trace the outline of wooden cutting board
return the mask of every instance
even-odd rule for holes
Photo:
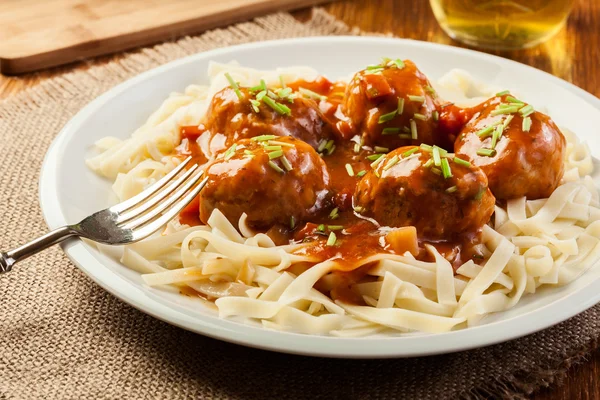
[[[171,39],[273,12],[310,6],[328,0],[0,0],[0,72],[4,74],[18,74],[68,63],[87,58]]]

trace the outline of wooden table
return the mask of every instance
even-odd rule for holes
[[[494,53],[541,69],[573,83],[600,98],[600,0],[578,0],[565,29],[548,42],[528,50]],[[346,0],[324,5],[325,10],[350,25],[356,26],[365,31],[385,33],[391,33],[399,37],[415,39],[462,46],[446,36],[437,24],[426,0]],[[543,390],[534,397],[538,399],[600,399],[600,351],[596,351],[589,360],[570,369],[562,385],[555,385]],[[77,68],[85,68],[90,64],[107,62],[117,56],[109,56],[88,62],[17,77],[0,77],[0,99],[8,97],[55,75]],[[311,10],[300,10],[294,14],[301,20],[308,19]]]

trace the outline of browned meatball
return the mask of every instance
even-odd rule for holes
[[[501,111],[499,107],[510,107],[509,102],[515,98],[505,96],[493,98],[482,104],[480,109],[462,130],[455,143],[455,154],[470,160],[482,169],[487,176],[490,189],[497,199],[509,199],[525,196],[529,199],[547,198],[559,184],[564,172],[565,138],[552,120],[546,115],[539,112],[533,112],[525,118],[521,114],[528,114],[527,108],[522,112],[514,110],[523,108],[527,104],[515,104],[512,109],[507,109],[513,113],[496,115]],[[495,129],[499,130],[493,151],[491,151]],[[489,155],[483,155],[486,150]]]
[[[372,146],[376,145],[390,148],[394,148],[405,145],[425,143],[445,146],[449,145],[437,133],[438,107],[435,93],[425,75],[417,68],[413,62],[407,60],[398,64],[390,62],[380,69],[373,68],[359,71],[348,84],[342,109],[343,113],[350,119],[354,130],[363,136],[365,144]]]
[[[495,200],[489,189],[485,174],[477,167],[464,162],[456,161],[453,157],[445,158],[442,151],[441,163],[447,163],[451,176],[446,175],[442,172],[443,166],[436,167],[431,152],[412,146],[407,146],[395,150],[384,156],[374,169],[368,172],[357,185],[354,201],[363,215],[371,217],[378,221],[381,225],[394,227],[415,226],[420,237],[431,240],[442,239],[448,240],[454,236],[475,232],[488,222],[494,210]],[[414,154],[409,153],[416,150]]]
[[[270,134],[278,136],[291,136],[302,140],[316,149],[322,139],[328,139],[332,136],[330,127],[323,116],[316,102],[310,99],[298,96],[291,101],[287,99],[280,99],[274,100],[290,109],[289,115],[279,113],[269,106],[264,100],[259,103],[255,103],[256,110],[250,101],[257,101],[256,97],[259,92],[252,92],[246,88],[239,88],[244,98],[240,99],[232,88],[227,87],[214,95],[207,112],[206,128],[212,133],[210,147],[213,154],[228,148],[238,140],[265,134]]]
[[[268,228],[277,223],[289,225],[292,218],[296,223],[305,220],[324,207],[328,196],[329,177],[326,166],[318,154],[307,144],[294,138],[286,137],[260,136],[253,139],[244,139],[239,141],[207,166],[205,173],[210,179],[200,195],[200,218],[205,224],[214,209],[219,209],[235,225],[243,213],[247,214],[247,222],[252,226],[259,228]]]

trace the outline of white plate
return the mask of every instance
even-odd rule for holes
[[[462,68],[472,73],[475,77],[519,92],[523,98],[537,106],[544,106],[558,124],[569,128],[589,143],[592,149],[600,149],[600,135],[595,131],[600,124],[600,100],[570,84],[534,68],[487,54],[425,42],[384,38],[322,37],[263,42],[220,49],[191,56],[168,64],[142,74],[112,89],[89,104],[65,126],[48,151],[42,169],[40,187],[40,200],[44,216],[51,229],[76,222],[92,212],[109,206],[112,200],[110,182],[100,178],[86,168],[84,161],[93,142],[107,135],[127,138],[156,109],[170,92],[181,90],[193,82],[208,82],[205,76],[209,60],[224,62],[236,60],[246,66],[268,69],[278,66],[308,65],[331,78],[344,77],[385,56],[412,59],[434,81],[452,68]],[[213,311],[191,299],[144,286],[139,275],[78,240],[72,240],[62,246],[68,257],[100,286],[129,304],[157,318],[186,329],[219,339],[254,347],[290,353],[321,356],[357,358],[406,357],[452,352],[510,340],[551,326],[585,310],[600,301],[600,268],[592,268],[579,279],[565,287],[541,291],[532,296],[526,296],[512,310],[490,316],[485,325],[449,333],[376,338],[343,338],[321,337],[271,331],[233,321],[218,319]]]

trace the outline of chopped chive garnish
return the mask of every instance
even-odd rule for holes
[[[410,121],[411,137],[413,140],[417,140],[418,138],[418,134],[416,122],[412,119]]]
[[[270,140],[269,143],[271,145],[277,145],[279,146],[292,148],[295,147],[294,144],[289,143],[280,141],[272,140]]]
[[[430,158],[423,166],[426,168],[427,168],[431,167],[433,163],[433,159]]]
[[[225,73],[225,76],[229,82],[229,83],[231,87],[234,91],[239,99],[242,100],[244,97],[241,91],[240,91],[238,83],[233,79],[229,73]]]
[[[442,158],[441,161],[441,167],[444,178],[448,179],[449,178],[453,176],[451,170],[449,163],[447,158]]]
[[[231,158],[234,154],[235,151],[237,147],[237,144],[233,144],[225,153],[224,155],[224,159],[227,160]]]
[[[491,135],[492,132],[496,126],[502,123],[502,120],[497,120],[499,121],[496,121],[490,125],[480,130],[476,133],[480,138],[484,138]]]
[[[453,193],[457,191],[458,190],[457,186],[452,186],[446,189],[447,194],[448,193]]]
[[[327,225],[327,229],[331,231],[340,230],[344,229],[342,225]]]
[[[472,166],[470,162],[454,156],[453,161],[456,163],[463,166],[470,167]]]
[[[287,171],[291,171],[293,168],[293,167],[288,159],[284,156],[281,157],[281,162],[284,167]]]
[[[503,128],[505,129],[510,123],[514,117],[514,115],[508,115],[504,121],[503,124]]]
[[[434,167],[430,168],[431,171],[437,175],[442,175],[442,171],[438,168],[437,167]]]
[[[282,150],[282,146],[276,145],[267,145],[263,148],[268,151],[273,151]]]
[[[382,135],[389,135],[398,133],[400,130],[400,128],[394,127],[387,127],[389,128],[384,128],[382,131]]]
[[[377,178],[380,178],[380,175],[378,171],[376,170],[374,170],[374,173]]]
[[[290,115],[291,113],[291,109],[285,105],[280,103],[276,103],[280,108],[283,111],[279,113],[281,113],[286,115]]]
[[[254,154],[250,154],[249,155],[245,155],[242,157],[248,159],[252,159],[256,156]]]
[[[379,155],[381,156],[370,164],[370,165],[372,168],[376,168],[384,159],[383,155]]]
[[[385,171],[389,170],[392,167],[399,162],[399,157],[396,155],[394,155],[386,164],[383,169]]]
[[[511,103],[514,103],[523,104],[524,102],[515,98],[516,97],[511,96],[507,96],[505,100]]]
[[[361,148],[361,147],[360,143],[355,143],[353,149],[354,153],[359,153]]]
[[[421,143],[419,147],[423,150],[429,152],[433,151],[432,150],[432,146],[428,145],[424,143]]]
[[[482,149],[478,149],[477,152],[478,155],[491,157],[495,155],[496,151],[494,149],[484,148],[480,148]]]
[[[354,171],[351,164],[347,163],[346,165],[345,163],[345,168],[349,176],[354,176]]]
[[[335,151],[336,147],[334,144],[333,146],[328,149],[327,150],[327,155],[330,155]]]
[[[395,67],[399,69],[403,69],[405,66],[404,62],[400,59],[396,59],[387,63],[388,66]]]
[[[258,113],[259,111],[260,102],[259,101],[254,99],[250,99],[250,101],[252,108],[254,111],[254,112]]]
[[[253,155],[252,151],[248,150],[244,150],[244,154],[247,155]]]
[[[382,69],[382,66],[380,65],[370,65],[366,67],[367,70]]]
[[[433,119],[434,121],[438,121],[439,119],[439,112],[436,110],[434,110],[432,114],[433,115]]]
[[[402,115],[403,113],[404,107],[404,103],[405,101],[403,97],[399,97],[398,99],[397,110],[398,115]]]
[[[532,124],[532,121],[530,117],[528,116],[524,118],[523,117],[522,126],[522,130],[525,132],[529,132]]]
[[[325,145],[324,148],[324,149],[328,151],[333,147],[334,143],[334,141],[332,140],[328,140]]]
[[[519,106],[515,105],[516,106],[511,106],[504,108],[500,108],[493,110],[490,114],[491,116],[495,116],[505,114],[510,114],[515,113],[519,110]]]
[[[257,94],[256,95],[256,100],[260,101],[266,96],[267,92],[266,90],[263,90]]]
[[[274,101],[274,100],[267,96],[264,96],[262,100],[262,101],[274,110],[280,114],[284,115],[288,115],[292,112],[291,111],[288,107],[284,105]]]
[[[290,88],[284,88],[277,90],[276,94],[277,94],[279,98],[284,99],[288,97],[292,92],[292,89]]]
[[[267,95],[274,100],[277,100],[278,96],[272,91],[271,90],[267,90]]]
[[[293,229],[295,228],[295,218],[296,217],[292,216],[290,218],[290,228]]]
[[[365,170],[363,170],[359,172],[356,175],[356,176],[361,177],[365,175],[367,171]]]
[[[535,111],[533,107],[534,106],[528,105],[525,106],[519,109],[519,114],[520,112],[521,116],[526,117],[530,115]]]
[[[319,151],[317,152],[322,152],[327,144],[327,140],[323,139],[319,144],[317,150]]]
[[[366,157],[369,161],[373,161],[377,160],[383,156],[383,154],[373,154]]]
[[[389,113],[385,114],[384,114],[379,117],[378,122],[380,124],[387,122],[393,119],[394,119],[397,114],[397,110],[395,110]]]
[[[509,90],[506,90],[496,93],[496,96],[503,96],[509,94],[510,92]]]
[[[417,147],[414,148],[409,150],[403,153],[402,152],[402,157],[407,157],[419,151],[419,148]]]
[[[415,113],[413,116],[414,118],[419,120],[426,121],[427,119],[428,118],[424,115],[419,113]]]
[[[327,246],[334,246],[336,242],[337,238],[334,232],[331,232],[328,238],[327,242]]]
[[[287,89],[287,87],[283,79],[282,75],[279,75],[279,79],[281,87],[285,89],[286,87]]]
[[[502,134],[503,128],[502,124],[501,126],[497,126],[493,133],[492,138],[491,145],[491,149],[495,149],[497,143]]]
[[[385,153],[389,152],[389,148],[386,147],[376,146],[375,145],[374,149],[376,152],[381,153]]]
[[[409,134],[399,134],[399,138],[402,139],[411,139],[411,135]]]
[[[504,109],[514,107],[518,105],[506,103],[501,103],[496,106],[500,109]]]
[[[425,87],[425,90],[431,94],[435,94],[436,93],[434,89],[430,86],[429,85]]]
[[[268,163],[271,168],[280,173],[284,173],[284,170],[280,167],[274,162],[273,161],[269,161]]]
[[[318,224],[317,230],[321,232],[324,232],[325,230],[325,226],[324,224],[320,224],[319,226]]]
[[[361,206],[356,206],[353,208],[355,212],[360,213],[364,212],[365,210],[365,208]]]
[[[278,136],[272,135],[259,135],[261,136],[257,136],[250,139],[253,141],[257,141],[259,142],[268,141],[276,138]]]
[[[336,219],[339,215],[338,211],[339,211],[337,207],[335,208],[330,212],[329,217],[332,219]]]
[[[410,133],[411,131],[409,127],[407,126],[403,126],[402,129],[403,132]]]
[[[283,156],[283,151],[281,150],[276,150],[278,151],[273,151],[268,153],[268,156],[270,160],[275,159],[280,157]]]
[[[316,100],[326,100],[326,96],[324,96],[311,90],[304,88],[300,87],[298,90],[304,97]]]
[[[433,151],[432,149],[433,154],[433,158],[435,166],[440,166],[441,164],[441,159],[439,149],[437,146],[433,146]]]
[[[412,95],[408,95],[408,97],[410,101],[422,103],[425,102],[425,98],[424,96]]]
[[[481,200],[486,190],[485,188],[481,188],[475,196],[474,199],[477,200]]]

